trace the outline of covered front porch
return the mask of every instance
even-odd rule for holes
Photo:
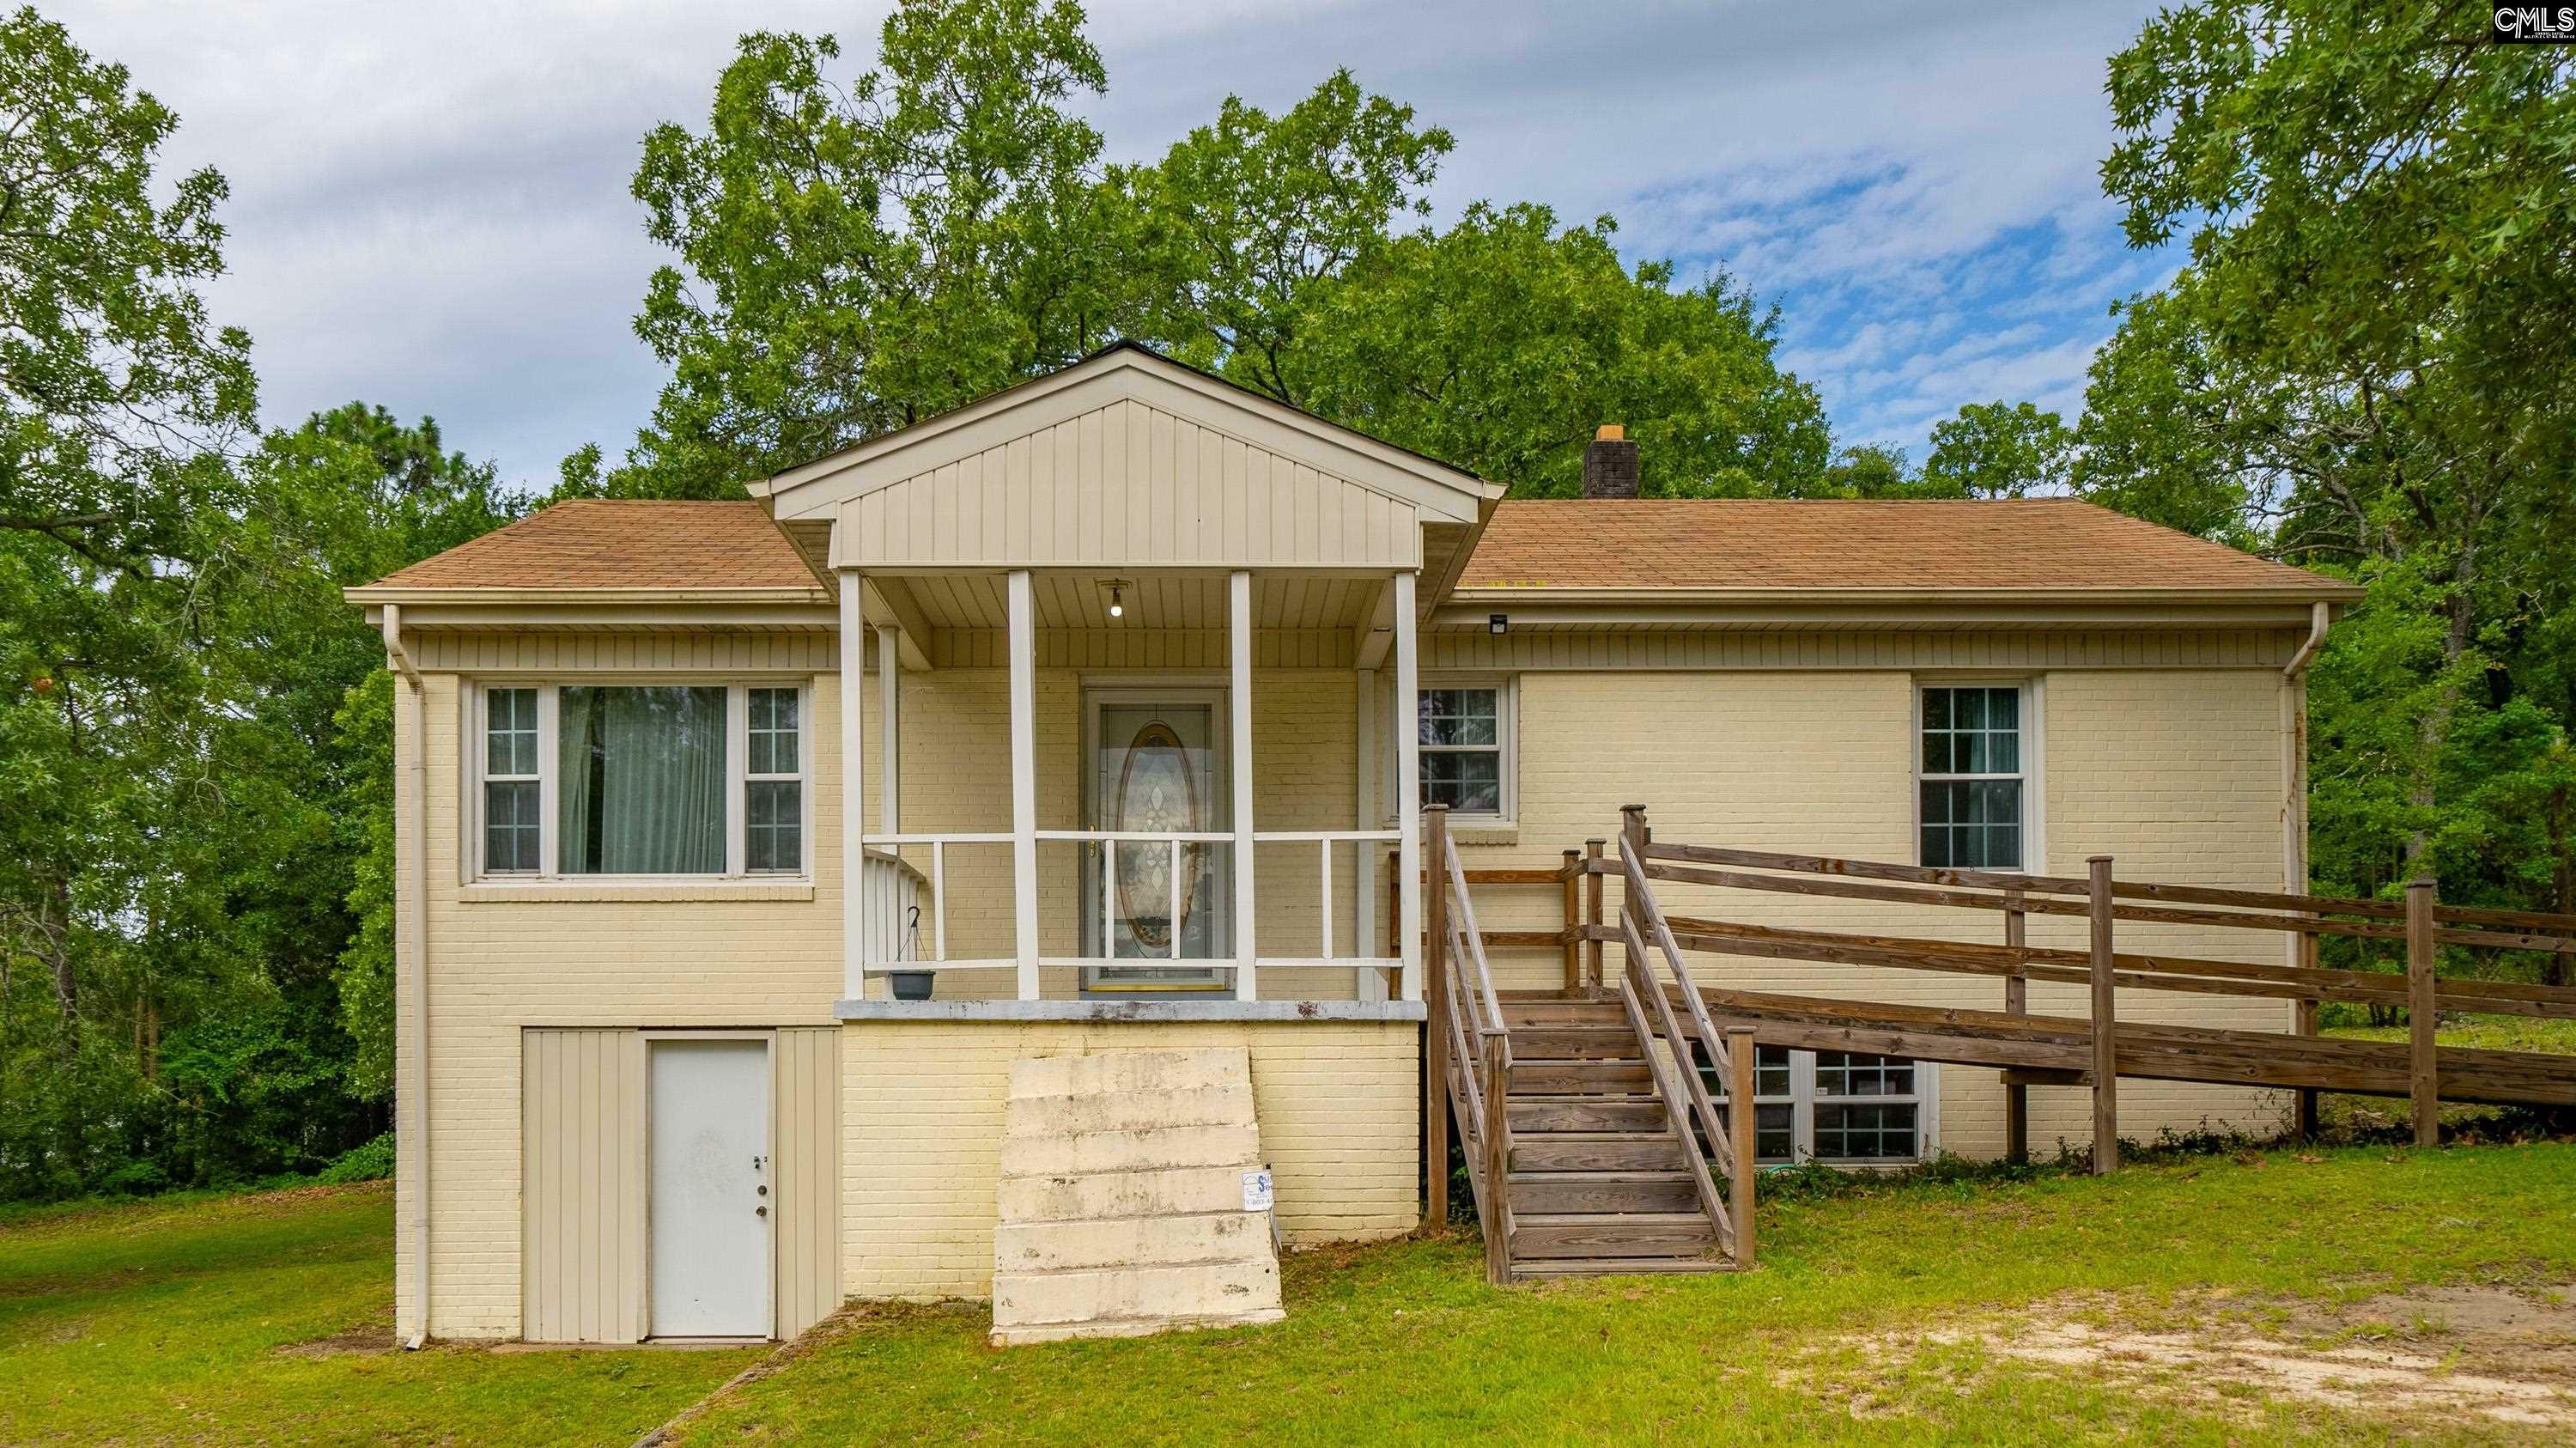
[[[1420,679],[1413,646],[1418,584],[1413,570],[1015,570],[899,573],[843,570],[844,654],[865,639],[867,694],[843,714],[843,751],[872,806],[854,813],[842,845],[862,888],[847,897],[844,1018],[955,1014],[959,1002],[1050,1002],[1049,1007],[984,1017],[1158,1019],[1262,1015],[1255,1002],[1314,1019],[1388,1014],[1356,1007],[1422,998],[1418,889],[1387,890],[1390,858],[1398,881],[1419,878],[1418,798]]]
[[[1018,1004],[1017,1018],[1234,1016],[1417,1018],[1422,991],[1420,890],[1382,891],[1390,861],[1399,881],[1421,877],[1418,628],[1453,583],[1503,489],[1135,348],[1121,348],[759,484],[779,523],[835,582],[839,613],[844,872],[843,1019],[936,1015],[963,1002]]]

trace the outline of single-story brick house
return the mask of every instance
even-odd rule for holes
[[[1580,500],[1506,502],[1501,487],[1134,349],[1127,346],[752,485],[752,502],[568,501],[349,594],[381,628],[399,678],[399,1333],[582,1341],[793,1334],[848,1296],[981,1296],[991,1291],[1002,1119],[1013,1060],[1142,1044],[1243,1049],[1288,1242],[1396,1235],[1417,1225],[1422,1123],[1421,811],[1439,803],[1472,864],[1551,866],[1642,801],[1674,836],[1882,860],[2043,870],[2111,852],[2146,877],[2272,890],[2303,887],[2303,666],[2350,587],[2065,499],[1959,502],[1639,501],[1635,444],[1595,441]],[[1866,1164],[1998,1151],[2002,1091],[1992,1071],[1785,1052],[1763,1059],[1765,1153]],[[2277,1121],[2280,1101],[2253,1091],[2169,1085],[2123,1095],[2121,1129]],[[2283,1028],[2285,1001],[2155,996],[2137,1018]],[[1740,961],[1729,976],[1828,996],[1852,987],[1833,967]],[[1556,951],[1498,954],[1505,984],[1556,985]],[[1934,976],[1907,999],[1987,1005],[1992,983]],[[2039,1104],[2032,1135],[2082,1137],[2084,1103]],[[1858,906],[1771,899],[1781,921],[1851,916]]]

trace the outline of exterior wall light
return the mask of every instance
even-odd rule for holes
[[[1496,613],[1489,616],[1489,631],[1492,635],[1499,636],[1503,635],[1507,632],[1509,624],[1508,614]]]

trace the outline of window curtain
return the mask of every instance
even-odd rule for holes
[[[564,687],[559,693],[560,870],[567,874],[715,874],[725,870],[725,690],[721,688]]]

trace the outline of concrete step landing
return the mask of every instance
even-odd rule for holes
[[[998,1194],[992,1342],[1004,1346],[1080,1337],[1133,1336],[1176,1328],[1267,1323],[1283,1316],[1270,1210],[1245,1208],[1247,1177],[1262,1168],[1247,1051],[1238,1047],[1026,1058],[1013,1062]]]

